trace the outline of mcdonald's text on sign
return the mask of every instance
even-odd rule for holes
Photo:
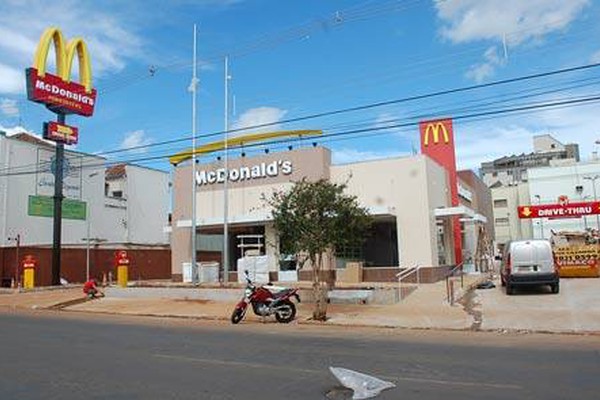
[[[78,143],[78,128],[66,125],[59,124],[55,122],[46,122],[44,124],[43,135],[44,139],[51,140],[57,142],[63,143],[69,145],[73,145]]]
[[[594,215],[600,214],[600,201],[596,201],[592,202],[582,202],[563,204],[537,205],[518,206],[518,215],[520,219],[543,218],[555,219],[560,218],[579,218],[583,216]]]
[[[97,92],[92,86],[91,69],[91,60],[85,42],[80,38],[76,38],[66,43],[62,34],[58,28],[49,28],[43,34],[36,50],[33,67],[26,69],[27,91],[29,100],[40,103],[45,104],[51,111],[64,114],[75,114],[87,117],[93,115]],[[56,57],[56,74],[51,74],[46,71],[48,53],[51,44],[54,45]],[[71,76],[72,66],[75,56],[77,55],[79,70],[79,82],[71,82]]]

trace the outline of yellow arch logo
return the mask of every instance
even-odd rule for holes
[[[71,82],[70,78],[73,60],[76,52],[77,53],[79,65],[79,78],[81,85],[85,87],[86,92],[91,93],[92,89],[92,84],[91,61],[87,47],[83,39],[78,37],[73,39],[66,44],[62,33],[58,27],[52,27],[47,29],[42,35],[35,54],[34,61],[34,67],[40,77],[44,77],[46,73],[46,68],[47,60],[50,44],[54,43],[56,58],[56,75],[66,82]]]
[[[445,125],[441,122],[435,122],[427,124],[426,128],[424,132],[424,146],[429,146],[430,136],[433,136],[433,143],[438,144],[440,140],[440,132],[443,136],[444,143],[448,144],[450,140],[448,131]]]

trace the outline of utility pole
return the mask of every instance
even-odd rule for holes
[[[54,287],[60,285],[61,265],[61,241],[62,219],[63,184],[64,144],[57,141],[55,154],[54,171],[55,178],[54,183],[54,201],[53,224],[53,241],[52,264],[52,278],[51,283]],[[65,125],[66,121],[65,113],[57,113],[57,120],[58,124]]]
[[[229,82],[230,78],[229,73],[228,56],[225,57],[224,74],[224,137],[224,166],[225,170],[224,191],[224,222],[223,227],[224,231],[223,240],[223,282],[228,282],[229,264],[229,243],[228,220],[228,214],[229,210],[228,203],[229,160],[228,153],[228,141],[229,119]]]
[[[591,176],[584,176],[583,179],[591,181],[593,186],[594,200],[596,202],[597,202],[597,198],[596,181],[600,176],[600,175],[595,175]],[[597,213],[596,216],[597,228],[600,232],[600,217]]]
[[[197,218],[196,213],[196,160],[197,162],[196,155],[196,109],[197,87],[198,83],[197,74],[197,31],[196,24],[194,24],[193,33],[193,72],[192,81],[190,87],[192,94],[192,160],[191,177],[192,191],[191,230],[191,266],[192,284],[198,284],[198,275],[196,259],[197,259],[197,241],[196,222]]]
[[[540,238],[543,239],[544,237],[544,231],[543,222],[543,218],[539,218],[540,226]],[[539,195],[534,195],[534,196],[538,201],[538,205],[541,205],[541,196]]]

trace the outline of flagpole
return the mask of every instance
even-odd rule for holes
[[[228,56],[225,57],[224,76],[224,137],[224,162],[225,166],[224,197],[224,222],[223,227],[224,231],[223,256],[223,282],[228,282],[229,264],[229,243],[228,220],[229,207],[228,194],[229,167],[228,146],[229,114],[229,82],[230,78],[229,73]]]
[[[192,97],[192,157],[191,180],[192,188],[191,233],[191,264],[192,284],[198,284],[198,275],[196,259],[197,259],[197,239],[196,224],[197,220],[196,209],[196,187],[197,189],[196,180],[196,142],[197,128],[196,124],[197,120],[196,110],[197,88],[198,81],[197,76],[197,29],[196,24],[194,24],[193,31],[193,67],[191,87]]]

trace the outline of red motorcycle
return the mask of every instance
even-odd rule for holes
[[[245,277],[247,283],[244,296],[236,306],[231,316],[231,322],[235,324],[239,323],[244,317],[250,303],[254,312],[257,316],[264,317],[269,316],[274,314],[277,321],[281,323],[288,323],[295,319],[296,311],[296,307],[290,298],[295,298],[299,304],[300,298],[297,292],[299,289],[285,289],[277,291],[270,285],[256,287],[248,276],[248,271],[245,271]]]

